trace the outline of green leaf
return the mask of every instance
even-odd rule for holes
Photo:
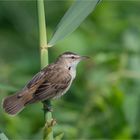
[[[56,136],[55,139],[56,140],[62,140],[62,139],[64,135],[64,133],[62,132]]]
[[[60,21],[58,25],[57,26],[56,31],[54,33],[52,38],[48,44],[49,48],[50,47],[54,45],[59,41],[63,39],[68,35],[74,31],[84,20],[89,14],[93,11],[100,0],[76,0],[73,4],[68,10]]]
[[[8,140],[8,139],[5,135],[4,133],[0,132],[0,140]]]

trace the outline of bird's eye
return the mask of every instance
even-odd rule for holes
[[[76,57],[73,56],[70,58],[74,59]]]

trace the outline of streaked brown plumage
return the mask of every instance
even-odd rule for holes
[[[53,63],[47,66],[35,75],[31,80],[21,91],[4,99],[3,103],[3,107],[5,111],[9,114],[14,115],[21,111],[25,106],[39,101],[43,101],[43,100],[56,98],[62,96],[69,88],[72,82],[75,77],[76,73],[76,67],[79,62],[85,58],[74,53],[68,52],[66,52],[61,55],[58,58],[55,63]]]

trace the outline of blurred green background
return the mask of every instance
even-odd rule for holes
[[[140,15],[140,1],[102,1],[95,10],[81,25],[78,29],[64,40],[60,42],[55,46],[49,49],[49,59],[52,63],[59,54],[65,51],[72,51],[82,55],[87,55],[91,57],[91,60],[82,63],[78,66],[77,77],[68,93],[60,99],[53,101],[53,115],[58,124],[55,127],[55,133],[64,132],[64,139],[81,139],[85,140],[90,139],[104,138],[115,139],[140,139]],[[0,104],[3,98],[13,93],[22,88],[33,75],[40,70],[39,42],[38,29],[38,23],[36,1],[0,1]],[[9,116],[0,107],[0,130],[2,131],[11,139],[17,140],[22,139],[42,139],[42,131],[44,124],[42,105],[40,102],[29,106],[17,116],[13,117]],[[56,26],[60,19],[73,1],[59,1],[49,0],[45,2],[46,17],[48,34],[49,38],[50,38]]]

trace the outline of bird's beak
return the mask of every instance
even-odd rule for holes
[[[89,59],[91,57],[85,56],[81,56],[80,59],[83,60]]]

